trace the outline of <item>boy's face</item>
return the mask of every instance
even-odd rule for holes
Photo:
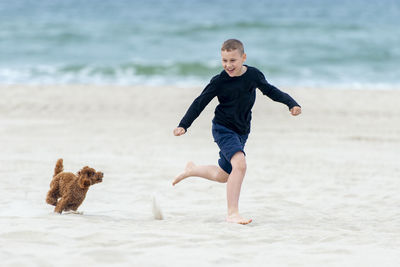
[[[227,51],[225,50],[221,51],[221,53],[222,65],[224,69],[230,77],[233,77],[242,75],[242,66],[246,59],[246,55],[245,53],[241,54],[237,49],[235,50]]]

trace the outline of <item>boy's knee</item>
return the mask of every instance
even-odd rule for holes
[[[222,169],[220,167],[218,171],[217,171],[215,175],[216,175],[215,178],[218,182],[222,183],[226,183],[228,180],[229,174]]]
[[[233,156],[231,160],[232,168],[233,169],[243,172],[246,172],[247,166],[244,154],[242,151],[239,151]]]
[[[245,161],[243,162],[242,162],[238,164],[235,166],[233,166],[233,169],[235,169],[244,173],[246,172],[247,166]]]
[[[219,177],[219,178],[218,182],[223,183],[227,183],[229,176],[225,176],[227,177]]]

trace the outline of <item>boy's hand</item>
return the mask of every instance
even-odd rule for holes
[[[186,130],[182,127],[178,127],[174,129],[173,134],[176,136],[180,136],[186,133]]]
[[[300,114],[301,114],[301,107],[297,106],[294,106],[291,110],[290,108],[291,115],[296,116]]]

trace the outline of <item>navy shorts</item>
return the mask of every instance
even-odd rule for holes
[[[220,158],[218,161],[219,166],[226,172],[230,174],[232,170],[232,166],[230,162],[234,154],[240,151],[244,153],[244,147],[248,137],[248,134],[240,135],[224,126],[217,124],[213,122],[212,129],[212,133],[215,141],[220,149],[219,156],[220,154]]]

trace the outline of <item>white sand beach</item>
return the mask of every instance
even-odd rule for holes
[[[246,148],[248,169],[242,189],[240,207],[242,215],[253,219],[252,223],[245,226],[226,223],[225,185],[191,177],[172,188],[173,177],[182,170],[188,160],[201,164],[217,164],[218,149],[211,136],[211,122],[216,101],[211,103],[184,136],[174,137],[172,131],[202,88],[119,86],[19,86],[0,86],[0,266],[264,266],[400,266],[400,125],[399,90],[303,89],[281,89],[289,93],[302,105],[303,115],[296,117],[290,116],[286,106],[272,101],[259,93],[253,111],[252,130]],[[75,172],[87,165],[104,172],[104,181],[90,188],[80,210],[83,214],[53,214],[53,207],[44,202],[57,158],[63,158],[65,170]],[[152,197],[155,196],[164,216],[164,220],[155,220],[152,211]]]

